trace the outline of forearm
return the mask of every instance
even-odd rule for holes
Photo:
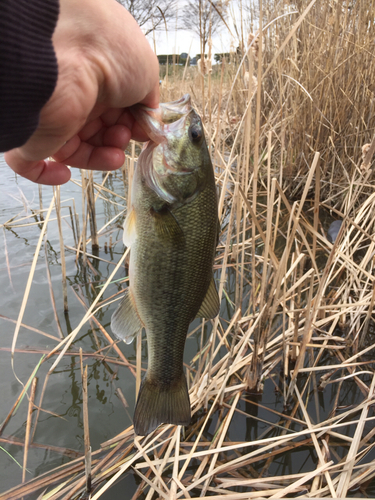
[[[56,84],[58,71],[56,58],[52,42],[52,35],[56,25],[59,11],[59,0],[1,0],[0,19],[0,151],[6,151],[20,146],[26,142],[36,129],[39,121],[39,113],[52,94]]]

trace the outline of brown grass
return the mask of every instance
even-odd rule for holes
[[[352,489],[359,488],[363,494],[375,473],[371,452],[374,446],[373,409],[375,378],[372,341],[374,294],[375,215],[372,164],[374,129],[374,2],[325,2],[297,0],[293,9],[286,3],[263,0],[260,22],[263,31],[255,54],[251,46],[241,61],[235,57],[219,66],[203,81],[193,67],[171,72],[162,91],[162,101],[170,101],[189,91],[206,127],[214,163],[222,228],[215,265],[219,294],[232,310],[230,318],[219,317],[209,323],[212,329],[207,343],[204,336],[204,321],[194,334],[201,335],[201,349],[186,368],[193,416],[192,424],[185,429],[169,425],[162,426],[146,438],[135,437],[132,426],[91,453],[92,500],[97,500],[117,479],[130,472],[139,476],[139,486],[132,498],[215,498],[219,499],[284,498],[289,494],[344,499]],[[1,500],[17,499],[49,488],[40,498],[59,499],[77,498],[87,487],[84,456],[3,493]],[[282,454],[308,447],[316,463],[307,473],[271,476],[266,473]],[[88,189],[92,190],[83,221],[81,240],[74,251],[84,253],[88,262],[96,256],[86,254],[86,229],[91,225],[94,247],[104,228],[97,230],[91,219],[95,220],[93,189],[105,197],[109,188],[94,184],[89,176],[87,187],[83,186],[84,207]],[[238,415],[256,422],[256,408],[268,411],[267,432],[250,441],[231,441]],[[89,319],[100,325],[101,336],[109,346],[112,339],[94,315],[102,303],[99,295],[84,314],[79,326],[46,355],[56,357],[51,373],[70,347],[82,325]],[[132,366],[117,346],[106,362],[129,365],[138,389],[141,377],[141,340],[137,343],[136,367]],[[269,383],[281,395],[280,409],[266,408],[255,396]],[[319,416],[318,394],[333,383],[337,389],[328,417]],[[333,246],[326,238],[329,215],[343,219],[343,228]],[[339,406],[350,383],[361,390],[362,401],[344,408]],[[127,157],[123,183],[128,187],[133,173],[136,149],[134,143]],[[33,397],[29,399],[24,467],[26,467]],[[256,77],[256,85],[245,86],[244,69]],[[12,354],[16,351],[17,334],[22,320],[22,309],[17,322]],[[234,294],[229,298],[227,280],[235,279]],[[25,223],[18,218],[6,222],[9,227]],[[309,412],[312,398],[315,402],[314,416]],[[44,223],[50,220],[52,205]],[[108,279],[107,286],[123,258]],[[30,381],[19,397],[29,390]],[[129,195],[122,201],[129,204]]]

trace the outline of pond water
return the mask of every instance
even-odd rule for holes
[[[61,259],[58,227],[54,210],[48,225],[47,234],[39,255],[25,312],[15,348],[13,371],[11,361],[11,349],[16,321],[20,311],[34,255],[40,235],[43,221],[32,212],[40,209],[39,186],[15,175],[0,155],[0,222],[2,245],[0,260],[0,425],[5,420],[27,381],[42,358],[77,326],[123,253],[122,226],[124,219],[124,185],[121,173],[109,177],[105,185],[120,197],[106,193],[106,199],[96,201],[96,214],[98,230],[111,221],[110,225],[99,238],[99,249],[85,269],[81,260],[76,264],[75,252],[65,250],[69,311],[64,314],[61,274]],[[40,365],[37,374],[38,382],[35,402],[38,406],[42,395],[41,411],[32,429],[32,443],[28,453],[26,481],[83,454],[84,447],[81,372],[80,368],[79,347],[83,350],[84,365],[88,365],[88,403],[91,447],[94,451],[105,441],[115,436],[131,425],[135,402],[135,382],[136,344],[117,344],[132,366],[132,370],[116,362],[98,325],[92,321],[84,325],[69,351],[51,375],[47,375],[56,357],[51,358]],[[28,402],[24,397],[19,407],[13,414],[0,436],[0,493],[21,483],[24,449],[22,445],[25,437]],[[64,246],[76,247],[68,207],[82,215],[82,188],[71,182],[61,188]],[[102,308],[96,315],[101,325],[111,334],[110,319],[118,304],[112,304]],[[185,358],[187,362],[199,351],[200,338],[193,336],[186,341]],[[109,297],[125,286],[120,282],[128,274],[123,266],[113,280],[121,280],[109,286],[105,295]],[[47,210],[53,196],[53,187],[42,186],[42,205]],[[13,217],[28,218],[12,226],[3,225]],[[127,488],[136,489],[136,480],[131,474],[127,479]],[[147,350],[144,342],[141,362],[147,367]],[[102,172],[94,172],[94,181],[102,183]],[[72,178],[81,181],[80,172],[72,168]],[[119,387],[129,407],[125,407],[117,391]],[[53,291],[56,313],[51,298],[51,286]],[[112,357],[110,362],[102,361],[105,356]],[[93,354],[103,348],[101,357]],[[198,326],[195,320],[191,328]],[[90,244],[86,251],[92,252]]]
[[[41,222],[37,215],[16,226],[1,228],[0,287],[1,291],[0,308],[0,392],[1,396],[0,422],[4,421],[22,389],[20,382],[25,383],[44,354],[59,343],[60,335],[52,304],[46,261],[51,275],[51,281],[58,320],[63,337],[69,334],[84,316],[85,309],[72,289],[89,305],[100,289],[101,280],[105,279],[114,268],[111,258],[116,262],[123,250],[121,235],[122,216],[100,240],[99,256],[103,261],[92,259],[93,264],[84,272],[81,265],[76,266],[74,253],[66,251],[69,311],[64,315],[61,274],[59,235],[56,221],[49,222],[46,240],[40,253],[22,323],[52,337],[48,337],[21,326],[16,346],[13,373],[10,352],[14,332],[33,258],[40,234]],[[60,464],[83,452],[82,395],[79,357],[73,354],[64,357],[47,382],[42,407],[33,440],[39,447],[32,446],[29,452],[26,480]],[[89,412],[92,448],[97,449],[100,444],[130,425],[135,396],[135,378],[127,368],[100,363],[94,358],[84,360],[88,367]],[[0,225],[15,216],[31,216],[33,210],[39,209],[39,194],[37,185],[15,175],[0,158]],[[22,471],[14,460],[23,463],[23,447],[9,441],[24,439],[28,401],[25,397],[0,436],[0,444],[13,458],[0,449],[0,492],[21,482]],[[68,246],[75,247],[67,206],[71,206],[74,198],[76,209],[81,212],[81,188],[70,183],[61,188],[64,242]],[[80,333],[72,349],[76,354],[81,346],[84,353],[95,353],[104,343],[96,335],[97,325],[88,323]],[[97,215],[98,229],[124,210],[119,199],[113,201],[119,204],[97,203]],[[47,373],[54,359],[41,364],[37,374],[38,380],[36,399],[37,405]],[[117,305],[111,305],[98,312],[98,319],[109,332],[110,316]],[[52,198],[52,187],[42,186],[43,206],[47,208]],[[123,183],[121,176],[112,178],[107,185],[123,193]],[[128,412],[115,393],[119,385],[129,405]],[[124,348],[130,361],[134,361],[135,349],[133,345]],[[104,240],[109,243],[112,238],[113,246],[110,252],[104,250]],[[121,269],[115,279],[125,278],[125,268]],[[95,173],[95,179],[101,183],[101,173]],[[110,292],[117,292],[121,285],[115,285]],[[74,171],[73,176],[80,180],[80,172]],[[56,218],[53,211],[51,219]]]
[[[0,425],[5,420],[33,371],[43,357],[77,326],[124,251],[122,240],[122,225],[124,218],[124,184],[121,174],[109,176],[106,186],[115,194],[108,194],[96,204],[97,225],[99,229],[111,222],[99,238],[98,258],[89,258],[90,263],[85,269],[80,259],[77,263],[75,252],[66,249],[68,293],[68,312],[64,314],[61,275],[61,258],[57,220],[49,221],[47,235],[39,254],[31,288],[15,348],[14,364],[12,368],[11,349],[15,328],[43,222],[33,211],[40,209],[39,190],[37,185],[14,175],[0,156],[0,227],[1,231],[0,274]],[[83,454],[84,446],[83,431],[82,391],[79,348],[83,350],[84,365],[88,367],[88,402],[91,446],[94,451],[105,441],[112,438],[131,425],[135,402],[135,387],[136,343],[118,346],[129,362],[130,368],[118,362],[99,325],[94,320],[86,323],[76,338],[68,354],[64,356],[55,370],[47,375],[56,357],[43,362],[38,369],[35,404],[43,408],[37,417],[34,409],[31,445],[28,453],[26,481]],[[250,441],[277,434],[284,428],[277,412],[284,411],[282,393],[275,389],[282,383],[277,373],[266,381],[262,398],[244,398],[238,408],[252,417],[236,412],[227,437],[233,441]],[[0,494],[21,482],[28,402],[24,397],[0,435]],[[311,447],[300,447],[273,461],[266,473],[271,476],[309,471],[316,466],[317,460]],[[69,206],[81,214],[82,198],[81,187],[71,182],[61,188],[64,243],[67,247],[76,247],[70,219]],[[318,394],[311,386],[308,410],[312,420],[319,422],[330,413],[335,395],[334,384]],[[139,478],[129,473],[101,498],[110,499],[125,493],[130,499],[139,484]],[[354,382],[348,382],[345,394],[337,404],[344,406],[362,401],[363,396]],[[200,349],[200,332],[187,338],[184,361],[188,364]],[[117,304],[109,304],[101,308],[95,317],[111,336],[110,319]],[[120,291],[127,273],[122,266],[104,295],[108,297]],[[229,270],[225,296],[234,300],[235,274]],[[47,209],[53,196],[52,187],[42,186],[42,206]],[[218,421],[215,415],[206,431],[207,440],[213,436]],[[221,315],[228,319],[232,310],[225,297],[222,304]],[[146,367],[147,349],[143,342],[142,361]],[[266,465],[264,460],[252,466],[259,471]],[[102,174],[98,172],[93,175],[98,184],[102,182]],[[80,182],[80,172],[72,171],[73,178]],[[353,425],[342,431],[351,437]],[[13,217],[17,217],[17,223],[3,225]],[[290,428],[297,431],[302,429],[296,422]],[[118,389],[122,392],[127,404],[125,406]],[[200,324],[195,320],[190,329]],[[339,456],[340,442],[335,449]],[[304,377],[298,382],[303,387]],[[56,217],[53,210],[51,219]]]

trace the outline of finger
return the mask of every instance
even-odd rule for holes
[[[117,109],[111,108],[92,121],[86,124],[78,134],[79,138],[83,141],[95,146],[108,146],[117,147],[121,149],[125,149],[129,141],[128,132],[120,126],[123,126],[131,131],[131,138],[141,142],[149,140],[147,135],[136,123],[130,112],[126,109]]]
[[[121,116],[128,113],[130,115],[127,111],[122,108],[109,108],[103,113],[102,113],[100,117],[104,125],[109,126],[116,124]]]
[[[140,127],[129,110],[125,108],[120,110],[112,108],[102,115],[101,118],[105,124],[110,125],[115,123],[118,125],[123,125],[128,128],[131,132],[131,138],[137,141],[143,142],[149,140],[147,133]],[[112,144],[105,144],[108,145],[114,145]],[[117,112],[120,111],[120,113]]]
[[[156,108],[159,106],[160,98],[160,92],[159,83],[157,83],[152,90],[141,102],[143,104],[147,106],[152,108]]]
[[[126,126],[122,125],[114,125],[107,128],[101,128],[94,136],[83,142],[86,142],[93,146],[98,147],[106,146],[118,148],[124,150],[127,146],[129,142],[131,136],[131,132]],[[82,134],[79,134],[80,139]]]
[[[94,118],[92,116],[88,118],[87,123],[83,127],[78,133],[78,135],[82,141],[87,142],[97,136],[99,132],[104,133],[107,127],[114,126],[121,115],[122,115],[123,111],[122,109],[110,109],[107,111],[103,112],[98,116]],[[93,144],[98,146],[101,145],[97,139]]]
[[[75,134],[75,136],[65,143],[53,156],[54,160],[58,162],[65,163],[69,163],[65,160],[75,154],[79,148],[82,142],[79,136]]]
[[[119,118],[124,112],[124,108],[109,108],[102,105],[96,105],[88,117],[86,123],[80,132],[80,136],[84,132],[86,136],[85,141],[89,136],[91,128],[95,123],[96,126],[99,122],[101,126],[110,126],[116,124]]]
[[[95,120],[95,125],[94,123],[86,125],[78,135],[82,141],[87,142],[94,146],[110,146],[125,149],[129,142],[130,138],[137,141],[143,142],[149,140],[147,133],[141,128],[128,111],[124,111],[120,116],[115,125],[104,127],[102,123],[100,129],[98,123],[100,119]],[[105,120],[108,121],[108,115]]]
[[[142,142],[149,141],[149,136],[135,120],[133,116],[131,115],[129,111],[125,111],[118,120],[118,124],[122,124],[129,128],[131,132],[131,139]]]
[[[106,146],[115,147],[120,149],[125,150],[131,138],[131,132],[128,127],[123,125],[117,124],[105,130],[103,137],[103,145]]]
[[[87,141],[91,138],[95,136],[103,127],[103,123],[101,119],[97,118],[93,120],[88,122],[81,130],[78,134],[79,138],[83,141]]]
[[[146,132],[138,123],[139,122],[135,122],[131,132],[131,138],[136,141],[143,142],[148,141],[151,139],[150,138]]]
[[[121,149],[113,147],[96,147],[84,142],[81,142],[73,154],[67,157],[63,157],[64,148],[60,148],[62,149],[52,157],[60,163],[65,163],[73,167],[94,170],[115,170],[121,167],[125,160],[125,154]],[[66,154],[68,149],[66,149],[64,154]],[[129,133],[129,139],[130,137],[130,131]]]
[[[64,164],[60,164],[53,161],[26,161],[18,154],[17,150],[13,150],[4,154],[5,160],[12,169],[18,174],[36,183],[48,185],[60,185],[68,182],[71,176],[70,169]]]

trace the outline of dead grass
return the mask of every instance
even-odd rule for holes
[[[86,429],[86,476],[83,456],[3,493],[1,500],[18,499],[39,492],[40,498],[53,500],[77,498],[92,485],[91,499],[98,500],[109,487],[126,473],[138,475],[139,485],[132,498],[203,498],[218,499],[283,498],[291,494],[311,497],[344,498],[355,488],[366,494],[366,487],[375,475],[373,415],[375,376],[373,363],[375,218],[372,161],[373,147],[366,148],[362,159],[362,146],[373,141],[374,133],[374,2],[295,2],[294,13],[286,15],[290,6],[280,3],[276,14],[273,1],[263,0],[261,37],[257,54],[250,47],[242,62],[220,65],[204,80],[190,67],[180,79],[170,76],[162,92],[163,101],[174,100],[189,91],[204,120],[214,162],[222,227],[215,265],[219,295],[231,310],[230,318],[222,316],[210,322],[211,333],[205,341],[205,322],[196,330],[202,347],[186,369],[193,416],[190,427],[161,426],[147,438],[135,437],[132,426],[91,452],[90,468],[88,433]],[[107,226],[95,228],[95,197],[109,195],[109,189],[82,174],[84,208],[83,231],[79,230],[75,210],[71,217],[78,243],[74,252],[83,252],[88,266],[95,256],[86,253],[86,227],[91,227],[94,248]],[[56,345],[40,363],[53,356],[52,374],[62,357],[72,353],[72,345],[84,322],[95,321],[107,345],[111,345],[111,337],[95,316],[102,304],[101,297],[127,254],[115,265],[106,283],[68,338],[56,339]],[[315,464],[305,473],[269,475],[281,455],[308,448]],[[259,407],[268,412],[264,432],[253,439],[233,441],[239,422],[256,422]],[[30,438],[35,400],[35,372],[17,398],[30,393],[25,442],[24,470],[29,446],[35,445]],[[135,368],[114,344],[115,353],[105,361],[129,366],[138,387],[141,379],[141,343],[139,339]],[[327,224],[324,212],[343,220],[342,230],[333,246],[326,238]],[[265,406],[255,397],[265,389],[277,391],[281,400],[278,410]],[[330,384],[336,388],[328,414],[320,414],[318,400]],[[32,281],[32,268],[15,331],[11,356],[16,352],[17,337]],[[124,181],[131,181],[136,156],[134,143],[125,164]],[[362,393],[361,400],[343,407],[347,391],[355,385]],[[256,77],[256,84],[246,88],[243,76],[244,68]],[[54,206],[54,199],[43,221],[39,249]],[[18,227],[30,221],[15,217],[4,225]],[[234,281],[234,292],[229,298],[227,281]],[[14,406],[0,429],[1,435],[14,410]]]

